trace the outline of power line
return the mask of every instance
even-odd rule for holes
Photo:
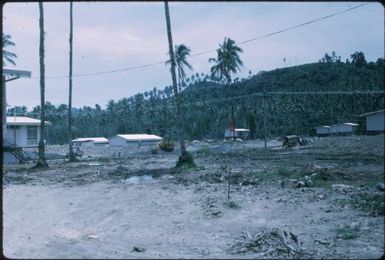
[[[105,71],[90,73],[76,74],[72,76],[74,77],[84,77],[97,75],[114,73],[116,72],[127,71],[135,69],[148,67],[166,63],[163,61],[162,62],[148,63],[150,64],[140,65],[134,66],[121,69],[120,69]],[[49,77],[45,77],[48,79],[52,79],[67,78],[70,76],[51,76]],[[39,77],[32,77],[35,79],[39,79]]]
[[[254,38],[240,42],[239,45],[246,44],[246,43],[262,39],[263,38],[269,37],[274,35],[288,31],[301,27],[317,22],[322,20],[327,19],[352,10],[363,6],[368,4],[370,3],[364,3],[338,12],[325,16],[319,18],[294,26],[271,33],[267,34]]]
[[[250,39],[239,42],[238,45],[242,45],[265,38],[281,33],[292,30],[323,20],[336,16],[340,14],[345,13],[371,3],[369,2],[336,12],[332,14],[328,15],[315,19],[309,21],[301,24],[290,27],[277,31],[260,36]],[[166,63],[166,60],[158,62],[150,63],[142,65],[133,66],[125,68],[98,72],[88,73],[77,74],[73,75],[73,78],[93,76],[98,75],[109,74],[119,72],[132,70],[142,68],[154,66]],[[190,57],[194,57],[210,53],[217,51],[213,49],[211,50],[203,51],[195,54],[191,54]],[[67,74],[66,76],[49,76],[45,79],[53,79],[68,78]],[[32,77],[32,79],[39,79],[39,77]]]

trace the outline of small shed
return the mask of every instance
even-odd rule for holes
[[[315,130],[315,134],[319,136],[323,136],[331,134],[330,133],[330,129],[331,127],[326,125],[324,126],[319,126],[314,128]]]
[[[227,138],[233,138],[233,137],[237,138],[248,139],[250,131],[249,129],[241,128],[237,128],[233,129],[229,128],[225,130],[224,137]]]
[[[108,140],[111,146],[130,146],[135,145],[141,147],[139,146],[146,145],[154,145],[158,143],[163,138],[155,135],[143,134],[121,134],[113,137]]]
[[[384,132],[384,128],[385,120],[384,121],[385,115],[385,108],[384,110],[380,110],[366,113],[359,115],[361,117],[365,117],[366,119],[366,131],[369,132]]]
[[[357,129],[358,125],[359,124],[353,123],[340,123],[338,124],[332,125],[330,128],[330,133],[333,134],[353,134],[356,129]]]
[[[76,146],[81,146],[81,144],[88,143],[86,144],[100,145],[107,144],[109,143],[108,139],[107,139],[103,137],[87,137],[85,138],[77,138],[72,140],[72,143]]]

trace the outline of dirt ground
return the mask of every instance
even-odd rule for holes
[[[308,139],[308,145],[282,150],[278,141],[270,140],[266,151],[262,140],[238,142],[188,142],[188,149],[194,156],[197,167],[174,169],[178,156],[178,150],[172,152],[152,151],[154,147],[122,148],[103,146],[89,146],[81,148],[86,152],[79,162],[67,163],[63,157],[67,151],[67,146],[47,146],[47,154],[56,160],[49,160],[49,170],[31,169],[33,163],[21,165],[7,165],[3,167],[3,252],[6,257],[15,258],[235,258],[349,258],[364,259],[381,257],[384,253],[384,192],[375,186],[384,182],[384,135],[370,136],[329,137]]]

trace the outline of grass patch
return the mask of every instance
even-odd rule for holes
[[[275,174],[282,178],[295,178],[297,179],[305,177],[306,175],[309,176],[311,175],[311,171],[310,173],[308,167],[296,168],[290,168],[286,166],[280,166],[275,170]]]
[[[313,183],[313,186],[316,187],[321,187],[330,189],[332,184],[334,183],[331,182],[326,180],[319,175],[321,174],[316,174],[318,175],[313,176],[311,179]]]
[[[352,198],[348,200],[348,203],[353,207],[369,213],[369,214],[374,216],[381,215],[385,215],[385,206],[384,195],[380,194],[376,194],[360,193],[362,194],[357,194],[352,196]]]
[[[238,209],[240,208],[240,204],[239,206],[235,201],[231,200],[227,202],[224,204],[230,208],[234,209]]]
[[[277,167],[279,168],[275,170],[275,174],[281,177],[291,177],[293,176],[295,172],[286,167],[280,166],[281,167]]]
[[[349,240],[358,238],[358,235],[360,230],[360,226],[359,225],[351,226],[345,225],[343,226],[338,228],[337,231],[337,237],[341,238],[345,240]]]
[[[191,169],[196,169],[196,165],[194,161],[193,156],[188,152],[184,152],[178,159],[176,166],[176,168]]]

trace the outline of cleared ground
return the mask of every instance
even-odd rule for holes
[[[384,136],[370,136],[334,137],[310,140],[308,145],[287,150],[281,150],[277,141],[269,141],[268,152],[263,149],[263,141],[233,142],[190,143],[188,149],[193,153],[197,168],[174,170],[178,151],[171,153],[159,152],[155,154],[143,147],[136,150],[110,147],[87,147],[81,161],[67,164],[62,158],[50,162],[50,168],[46,170],[30,169],[32,165],[5,166],[3,178],[3,249],[6,257],[25,258],[285,258],[291,257],[307,258],[378,258],[384,254],[384,193],[376,188],[377,182],[384,182]],[[67,146],[48,146],[46,151],[57,158],[66,153]],[[230,175],[230,201],[227,195]]]

